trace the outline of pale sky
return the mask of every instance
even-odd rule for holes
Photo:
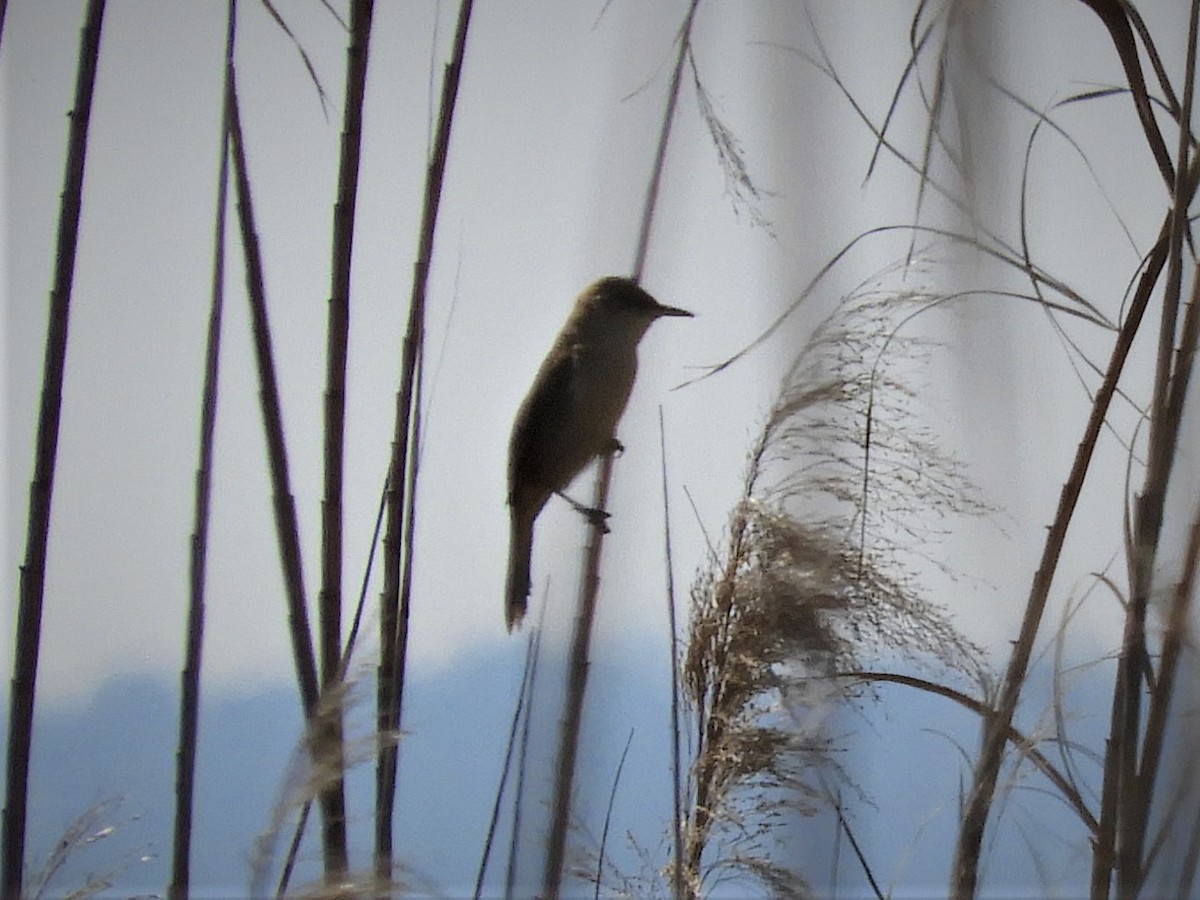
[[[564,3],[478,4],[471,27],[431,279],[411,665],[431,678],[476,654],[521,654],[524,644],[504,633],[501,595],[506,561],[505,456],[512,416],[577,292],[599,274],[628,273],[683,3]],[[111,679],[137,674],[175,684],[180,666],[217,162],[224,4],[112,1],[107,11],[90,141],[50,544],[38,701],[65,710],[88,703]],[[686,72],[644,285],[662,301],[697,313],[654,325],[642,345],[639,381],[618,434],[628,451],[618,460],[597,638],[622,651],[665,644],[657,407],[666,415],[676,584],[682,600],[739,493],[745,457],[797,347],[843,293],[904,254],[904,236],[866,241],[828,278],[789,325],[727,373],[675,392],[671,388],[751,343],[838,250],[870,226],[912,222],[917,180],[889,157],[864,186],[873,138],[831,81],[786,47],[817,53],[809,25],[796,3],[702,4],[694,31],[695,59],[717,113],[741,143],[770,231],[737,214]],[[1127,282],[1156,234],[1165,195],[1126,96],[1052,109],[1072,94],[1122,79],[1110,43],[1083,3],[1025,4],[984,31],[972,20],[973,51],[957,58],[961,126],[972,148],[974,210],[984,227],[1017,245],[1021,166],[1034,117],[993,93],[968,88],[970,65],[978,64],[1072,133],[1093,168],[1047,127],[1034,144],[1029,190],[1030,252],[1115,320]],[[985,296],[928,317],[920,327],[947,344],[929,377],[929,420],[1000,512],[989,522],[961,525],[947,549],[965,578],[941,596],[966,633],[1004,657],[1089,405],[1087,394],[1041,309]],[[293,45],[257,3],[245,2],[238,22],[238,73],[309,598],[317,595],[328,246],[341,116],[344,34],[318,2],[281,5],[332,101],[327,119]],[[356,599],[388,455],[430,126],[456,9],[416,2],[377,5],[371,51],[353,277],[346,443],[345,597]],[[11,607],[21,557],[54,237],[82,4],[14,1],[8,8],[0,66],[4,131],[4,556]],[[262,693],[293,681],[238,246],[229,246],[206,628],[205,685],[217,695]],[[878,123],[907,55],[908,4],[811,3],[820,38],[852,93]],[[1108,438],[1068,547],[1056,600],[1079,594],[1119,551],[1124,448]],[[551,630],[565,628],[585,527],[567,506],[553,503],[539,521],[534,558],[534,603],[550,581]],[[1172,73],[1180,70],[1184,38],[1175,1],[1139,5]],[[1118,612],[1108,597],[1090,607],[1079,652],[1112,650]],[[1020,279],[963,255],[945,283],[1023,289]],[[919,153],[924,117],[912,94],[893,127],[907,152]],[[1112,334],[1068,320],[1069,334],[1102,366]],[[944,202],[931,195],[921,221],[966,229]],[[1119,402],[1113,417],[1127,436],[1137,419]],[[0,667],[11,670],[11,634],[0,640]],[[1147,343],[1130,369],[1150,371]],[[590,495],[590,473],[575,483],[574,495]],[[1194,456],[1178,467],[1196,485]],[[377,621],[367,607],[368,655]]]
[[[577,290],[596,274],[628,271],[678,14],[665,4],[648,11],[615,4],[593,29],[595,9],[547,4],[518,14],[484,5],[475,16],[438,235],[429,324],[429,413],[423,458],[417,591],[438,601],[415,604],[415,664],[446,664],[460,647],[504,640],[497,600],[505,559],[504,456],[512,415]],[[168,674],[178,666],[210,251],[222,26],[220,9],[122,3],[109,10],[92,133],[55,503],[41,689],[46,700],[85,696],[109,674],[137,669]],[[614,507],[633,494],[657,497],[657,403],[664,403],[674,480],[693,492],[707,531],[718,534],[739,484],[743,454],[770,404],[790,347],[845,288],[889,262],[883,240],[850,257],[789,331],[722,377],[673,394],[667,389],[748,344],[833,253],[871,223],[911,221],[913,180],[887,159],[871,184],[862,188],[870,137],[827,82],[797,56],[762,41],[813,50],[802,19],[776,3],[747,14],[716,5],[696,22],[696,59],[718,112],[740,140],[776,238],[736,214],[691,91],[682,99],[645,283],[652,293],[698,313],[696,321],[660,323],[645,340],[639,384],[621,432],[629,451],[618,468]],[[342,54],[340,30],[319,4],[298,5],[289,15],[334,104],[327,122],[292,44],[256,5],[247,4],[240,24],[238,62],[292,466],[311,597],[316,591],[328,233],[337,147]],[[442,53],[452,28],[449,12],[422,6],[385,7],[378,12],[372,49],[354,275],[347,431],[346,592],[356,595],[386,460],[430,115],[431,47]],[[15,4],[3,69],[9,98],[10,219],[9,290],[27,300],[8,304],[9,570],[19,561],[52,241],[78,16],[74,6]],[[290,674],[238,253],[231,245],[209,593],[208,674],[224,685]],[[1117,263],[1121,286],[1136,258],[1070,149],[1046,131],[1034,175],[1034,247],[1059,248],[1053,218],[1088,202],[1107,228],[1087,241]],[[829,52],[869,108],[880,109],[891,84],[872,74],[899,70],[906,47],[883,39],[907,21],[900,10],[864,37],[860,19],[814,10]],[[1116,74],[1108,56],[1055,65],[1073,80],[1053,82],[1052,53],[1031,53],[1041,67],[996,61],[1000,74],[1037,107]],[[1003,366],[1032,349],[1048,366],[1064,363],[1050,333],[1018,335],[1035,310],[979,335],[986,304],[975,301],[956,330]],[[651,576],[638,591],[659,592],[659,504],[655,501],[613,532],[607,555]],[[994,469],[1022,465],[1020,479],[997,472],[1002,505],[1018,516],[1046,513],[1020,507],[1060,481],[1059,466],[1046,467],[1047,486],[1021,460],[1029,446],[976,442]],[[990,227],[1014,239],[1016,197],[990,166],[1020,164],[981,141],[978,195]],[[1104,173],[1145,148],[1133,139],[1114,160],[1111,141],[1088,147],[1089,157],[1135,235],[1148,228],[1123,181]],[[1111,280],[1062,253],[1059,274],[1114,308],[1119,300]],[[687,585],[704,542],[689,512],[677,520],[678,582]],[[578,546],[583,532],[565,506],[548,511],[538,545]],[[995,101],[979,128],[1010,127],[1009,144],[1022,147],[1031,119]],[[975,421],[969,393],[943,425],[971,441],[996,423]],[[659,627],[642,600],[618,607],[627,587],[614,570],[613,615]],[[1005,412],[1038,433],[1061,416],[1027,409],[1028,396]],[[1064,405],[1080,400],[1072,379],[1038,374],[1038,382],[1063,383]],[[1003,380],[1017,390],[1024,365]],[[1050,28],[1013,38],[1023,46]],[[855,68],[865,51],[877,69]],[[1091,25],[1078,10],[1057,14]],[[549,574],[540,552],[534,578]]]

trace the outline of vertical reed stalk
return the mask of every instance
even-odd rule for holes
[[[529,767],[529,747],[532,717],[527,710],[532,704],[537,683],[537,669],[540,653],[542,630],[540,622],[532,634],[527,646],[526,657],[527,676],[523,679],[521,697],[526,709],[521,726],[517,755],[517,771],[509,845],[506,863],[504,900],[512,900],[515,889],[520,835],[522,822],[524,789]],[[513,722],[514,727],[518,724],[516,720],[521,717],[519,706]],[[544,619],[544,604],[541,611]]]
[[[318,600],[322,691],[327,698],[333,696],[340,680],[342,642],[341,625],[343,534],[343,487],[346,378],[350,321],[350,288],[356,202],[362,133],[362,122],[373,6],[372,0],[355,0],[351,9],[350,35],[347,54],[340,164],[332,233],[331,287],[327,333],[327,360],[324,435],[324,492],[322,504],[322,585]],[[331,702],[320,718],[319,755],[334,773],[323,793],[322,804],[327,813],[323,830],[326,876],[331,879],[343,875],[348,867],[348,849],[346,836],[342,715],[340,704]]]
[[[672,895],[675,900],[684,900],[683,871],[682,810],[683,775],[681,761],[681,732],[678,635],[673,570],[673,558],[671,542],[669,497],[667,471],[665,429],[661,404],[659,410],[660,440],[664,527],[664,558],[667,580],[666,600],[667,604],[669,637],[669,655],[671,676],[670,729],[672,746],[671,769],[672,801],[672,852],[673,866],[671,875]]]
[[[275,372],[261,256],[253,212],[253,205],[236,88],[234,76],[230,107],[230,135],[235,167],[240,229],[260,391],[260,402],[268,453],[277,535],[287,596],[289,630],[314,769],[321,766],[320,687],[304,588],[301,551],[295,502],[291,489],[278,386]],[[329,806],[327,795],[322,793],[322,810],[325,823],[344,819],[343,811]]]
[[[260,402],[272,485],[274,514],[287,600],[289,629],[300,694],[306,719],[311,725],[317,712],[320,692],[304,588],[301,551],[294,497],[291,491],[288,462],[266,301],[263,267],[254,217],[253,203],[241,124],[235,73],[232,79],[229,125],[238,201],[239,227],[243,250],[247,292],[251,315],[256,364],[260,388]]]
[[[560,736],[555,768],[552,815],[545,862],[541,895],[549,900],[558,900],[565,859],[566,838],[570,823],[571,798],[589,663],[590,637],[595,617],[595,606],[598,598],[601,537],[604,527],[598,519],[593,525],[579,595],[580,599],[573,631],[565,702],[560,727]],[[602,456],[591,508],[606,509],[614,455],[610,453]]]
[[[1131,600],[1127,613],[1116,690],[1120,720],[1116,744],[1109,749],[1117,758],[1120,797],[1117,838],[1117,880],[1119,897],[1132,898],[1139,892],[1145,875],[1142,858],[1151,796],[1149,789],[1156,771],[1138,773],[1138,753],[1141,730],[1141,702],[1147,655],[1145,621],[1155,570],[1168,485],[1176,452],[1183,397],[1190,377],[1191,354],[1181,359],[1174,356],[1182,284],[1184,237],[1188,228],[1187,213],[1192,196],[1187,192],[1188,152],[1191,136],[1188,126],[1192,109],[1196,55],[1197,2],[1193,1],[1191,12],[1170,229],[1170,245],[1160,329],[1158,359],[1151,412],[1148,459],[1143,488],[1136,501],[1134,522]],[[1163,690],[1161,680],[1152,690]],[[1194,326],[1195,316],[1188,316]]]
[[[1137,771],[1141,695],[1146,664],[1145,615],[1153,573],[1168,479],[1176,446],[1177,422],[1172,422],[1175,399],[1181,403],[1189,371],[1185,366],[1171,373],[1180,291],[1182,238],[1187,208],[1195,189],[1194,168],[1187,165],[1187,112],[1180,113],[1180,155],[1174,167],[1152,114],[1127,9],[1112,0],[1083,0],[1105,24],[1129,81],[1131,94],[1158,169],[1172,191],[1174,203],[1140,278],[1130,312],[1121,330],[1047,540],[995,713],[986,722],[983,746],[960,832],[952,874],[954,897],[966,899],[975,895],[982,838],[1001,763],[1005,732],[1011,725],[1058,558],[1108,405],[1152,292],[1166,264],[1167,270],[1159,343],[1159,360],[1150,415],[1150,444],[1145,483],[1134,510],[1130,602],[1114,694],[1109,740],[1105,761],[1099,828],[1095,843],[1091,887],[1093,898],[1108,897],[1111,873],[1116,870],[1121,896],[1135,895],[1144,876],[1141,857],[1149,799]],[[1193,30],[1190,42],[1184,110],[1190,109],[1195,47]]]
[[[5,801],[2,832],[2,895],[5,900],[16,900],[22,891],[32,733],[52,496],[61,411],[70,304],[78,239],[88,134],[105,4],[104,0],[89,0],[82,31],[60,209],[53,285],[51,291],[33,474],[30,491],[25,560],[21,567],[12,683],[10,698]]]
[[[521,739],[522,726],[529,723],[525,705],[527,697],[532,694],[533,681],[536,675],[537,647],[535,636],[540,636],[540,630],[531,630],[527,640],[525,661],[517,699],[511,720],[504,761],[492,809],[472,895],[473,900],[479,900],[499,824],[501,809],[511,770]],[[514,805],[514,821],[519,819],[519,798]],[[513,833],[518,829],[514,823]]]
[[[218,394],[218,373],[222,316],[224,299],[225,256],[224,248],[228,194],[229,148],[229,113],[236,20],[236,0],[229,0],[227,11],[227,33],[224,62],[224,92],[222,106],[210,314],[207,333],[201,415],[199,457],[196,474],[193,530],[190,545],[189,576],[189,599],[184,670],[181,675],[180,717],[176,775],[176,804],[173,837],[172,869],[168,894],[171,900],[182,900],[189,896],[192,826],[205,604],[205,587],[214,436]]]
[[[384,542],[384,581],[380,618],[380,663],[378,672],[377,727],[379,745],[376,779],[374,870],[381,882],[390,877],[393,864],[393,827],[398,751],[395,738],[400,726],[406,662],[412,561],[414,543],[412,526],[415,507],[416,473],[421,360],[423,355],[425,305],[428,276],[433,254],[436,224],[473,1],[461,0],[451,59],[445,66],[438,124],[427,172],[426,187],[403,352],[387,493],[387,520]]]
[[[1166,227],[1150,252],[1127,316],[1118,335],[1101,385],[1096,394],[1088,421],[1068,478],[1062,489],[1056,515],[1047,535],[1040,563],[1032,582],[1019,635],[1002,684],[998,705],[985,723],[982,747],[960,826],[951,873],[951,895],[958,900],[969,900],[975,896],[983,834],[992,804],[1007,739],[1028,670],[1035,642],[1066,536],[1110,404],[1157,279],[1166,261],[1167,252]]]
[[[597,522],[591,529],[577,603],[577,614],[568,664],[566,694],[560,727],[551,820],[543,874],[542,895],[549,900],[559,897],[570,816],[571,795],[589,661],[590,638],[598,592],[604,529]],[[635,281],[640,281],[643,274],[680,84],[689,45],[691,29],[699,0],[692,0],[678,36],[678,48],[644,205],[632,276]],[[593,508],[606,509],[613,459],[610,453],[602,458],[594,487]]]

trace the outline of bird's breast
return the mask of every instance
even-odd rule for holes
[[[581,428],[590,433],[599,453],[612,439],[631,392],[636,375],[637,366],[636,353],[633,348],[588,345],[580,348],[576,361],[574,385],[575,407],[579,414]]]

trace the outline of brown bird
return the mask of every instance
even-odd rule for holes
[[[560,494],[594,457],[620,448],[614,435],[636,377],[636,346],[652,322],[662,316],[693,316],[689,311],[661,304],[629,278],[610,276],[594,282],[579,295],[518,412],[510,441],[508,477],[511,532],[506,598],[506,619],[509,631],[522,622],[530,589],[530,571],[534,522],[552,494]],[[601,511],[589,510],[568,499],[575,508],[594,518],[607,515]]]

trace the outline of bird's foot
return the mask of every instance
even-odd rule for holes
[[[601,533],[608,534],[611,530],[607,525],[606,520],[611,516],[608,511],[596,508],[582,507],[577,510],[588,520],[589,524],[596,528],[600,529]]]
[[[562,492],[554,492],[570,504],[574,510],[588,520],[589,524],[600,529],[604,534],[611,533],[605,521],[611,516],[608,511],[592,507],[585,506]]]
[[[622,443],[614,437],[604,451],[604,455],[620,456],[624,453],[625,449]]]

